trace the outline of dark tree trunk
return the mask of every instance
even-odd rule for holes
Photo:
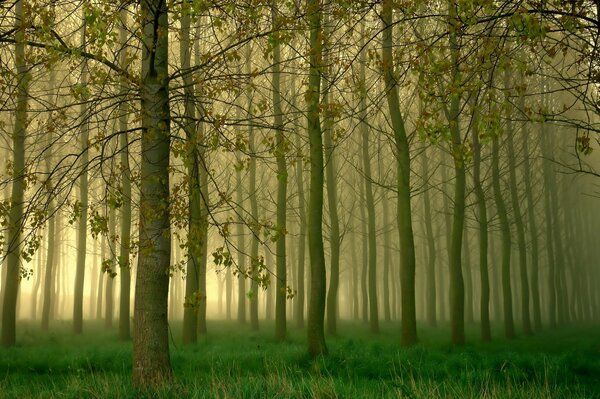
[[[169,354],[167,308],[168,304],[169,275],[167,271],[170,264],[171,247],[168,204],[169,194],[169,170],[170,124],[168,73],[168,21],[167,6],[165,0],[149,0],[140,3],[140,17],[142,29],[141,114],[142,135],[141,140],[142,154],[141,159],[140,206],[139,232],[140,248],[136,278],[133,345],[133,381],[136,388],[146,390],[167,384],[172,379],[172,373]]]
[[[307,326],[307,337],[310,356],[316,357],[327,354],[324,330],[324,319],[326,295],[326,276],[322,228],[323,216],[323,199],[324,167],[322,133],[319,113],[322,54],[322,35],[321,22],[322,4],[320,0],[307,0],[307,15],[310,33],[309,79],[307,97],[308,108],[307,115],[308,133],[310,144],[310,189],[308,229],[311,272],[311,280]]]

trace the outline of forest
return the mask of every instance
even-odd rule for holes
[[[7,0],[0,3],[0,398],[56,397],[267,398],[600,398],[600,249],[593,238],[600,230],[600,135],[600,4],[599,0]]]

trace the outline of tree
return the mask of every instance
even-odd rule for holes
[[[15,46],[16,92],[16,105],[12,143],[13,154],[12,171],[12,185],[9,216],[8,214],[7,259],[6,265],[7,271],[3,295],[2,326],[1,342],[3,346],[13,346],[16,342],[16,309],[18,292],[20,280],[20,262],[22,243],[21,229],[23,225],[24,207],[24,194],[26,186],[25,177],[26,170],[25,159],[25,144],[27,124],[28,89],[30,77],[25,57],[25,34],[26,24],[23,0],[16,0],[15,5]]]
[[[287,187],[288,175],[286,161],[286,140],[284,136],[284,129],[280,88],[280,74],[281,54],[279,32],[279,21],[277,0],[271,0],[271,21],[274,37],[272,77],[274,119],[274,126],[276,137],[275,153],[277,165],[277,180],[278,184],[277,195],[276,238],[276,293],[275,326],[275,339],[280,342],[286,339],[286,301],[287,297],[286,258],[286,239],[287,233],[286,224],[287,202]]]
[[[169,276],[166,271],[170,263],[170,254],[171,250],[168,202],[169,192],[169,173],[170,119],[169,96],[168,51],[168,10],[166,2],[162,0],[148,0],[140,3],[140,17],[142,32],[142,67],[140,81],[142,135],[139,228],[140,252],[137,269],[134,312],[133,357],[133,380],[136,387],[142,389],[160,386],[171,380],[172,374],[169,353],[167,312]]]
[[[324,333],[324,318],[326,294],[326,276],[322,228],[323,214],[323,195],[324,171],[322,133],[319,110],[321,79],[322,55],[323,50],[321,21],[322,17],[322,2],[318,0],[308,0],[306,12],[310,31],[309,81],[306,97],[308,106],[307,113],[308,134],[310,143],[310,195],[308,211],[309,215],[308,228],[311,275],[311,280],[307,326],[307,332],[309,352],[313,357],[327,354],[327,348]]]
[[[393,45],[393,23],[392,12],[393,0],[383,0],[381,17],[383,24],[382,72],[384,79],[386,96],[395,142],[395,151],[397,174],[397,188],[398,192],[397,205],[398,232],[400,240],[400,264],[402,323],[402,345],[411,346],[417,343],[415,291],[415,251],[412,221],[410,193],[410,157],[408,141],[404,121],[400,107],[398,85],[395,75],[392,49]]]
[[[79,185],[79,203],[81,211],[78,222],[77,261],[74,292],[73,323],[73,332],[76,334],[81,334],[83,330],[83,296],[85,276],[85,270],[87,250],[87,229],[88,207],[88,173],[89,155],[87,150],[89,137],[88,111],[88,99],[85,95],[80,106],[81,130],[81,175]],[[84,57],[82,61],[81,74],[81,84],[87,87],[88,81],[88,71],[87,61]],[[86,46],[86,37],[85,14],[82,19],[82,29],[81,38],[82,48],[85,52]]]
[[[119,258],[118,262],[120,277],[119,322],[119,338],[123,340],[128,340],[131,338],[130,327],[130,291],[131,283],[130,266],[131,238],[132,202],[131,173],[129,159],[128,108],[127,102],[123,101],[119,104],[120,158],[122,176],[121,181],[121,190],[123,201],[121,212],[120,247]],[[125,28],[127,24],[127,18],[126,9],[122,9],[120,13],[119,41],[121,46],[120,59],[120,66],[126,69],[127,59],[126,45],[127,35],[127,31]],[[125,96],[128,90],[126,80],[121,76],[121,96]]]
[[[491,341],[491,333],[489,309],[490,295],[490,289],[488,265],[488,224],[487,203],[481,179],[481,149],[479,125],[480,121],[480,110],[478,106],[474,104],[473,117],[472,137],[473,149],[473,176],[474,190],[477,202],[477,211],[479,231],[479,259],[480,281],[481,292],[480,301],[480,313],[481,337],[483,341]]]

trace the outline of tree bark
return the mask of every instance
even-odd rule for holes
[[[435,221],[432,215],[431,202],[431,185],[429,181],[432,177],[429,174],[429,169],[428,165],[429,161],[427,148],[423,153],[421,161],[423,178],[427,180],[427,186],[423,194],[423,205],[424,219],[427,247],[426,280],[426,316],[427,322],[430,327],[435,327],[437,324],[436,301],[437,303],[436,278],[436,246],[433,228]]]
[[[79,184],[79,198],[81,210],[78,221],[77,255],[74,292],[73,315],[73,330],[74,334],[81,334],[83,331],[83,300],[85,276],[87,248],[88,182],[88,172],[89,154],[87,150],[88,144],[89,130],[88,115],[89,109],[85,95],[80,106],[80,111],[81,127],[80,131],[81,159],[81,174]],[[86,86],[88,82],[88,69],[85,57],[82,62],[81,71],[81,85]],[[83,25],[81,36],[82,47],[85,51],[86,38],[85,15],[82,19]]]
[[[298,219],[300,230],[298,240],[297,277],[297,292],[295,298],[295,308],[294,315],[297,328],[304,328],[305,292],[305,272],[306,234],[307,227],[306,224],[306,203],[304,191],[304,161],[301,152],[301,139],[299,131],[296,138],[296,144],[299,153],[297,157],[295,168],[296,168],[296,182],[298,193]]]
[[[323,214],[323,195],[324,173],[323,148],[321,124],[319,115],[322,56],[322,33],[321,24],[322,4],[321,0],[307,0],[307,15],[310,33],[309,79],[307,97],[308,106],[307,113],[308,134],[310,143],[310,191],[308,229],[311,272],[311,280],[307,327],[307,337],[310,356],[315,357],[327,354],[327,349],[324,332],[324,318],[326,294],[326,276],[322,228]]]
[[[499,138],[494,136],[492,144],[492,171],[494,196],[499,219],[502,237],[502,264],[501,271],[503,299],[504,331],[506,338],[511,339],[515,337],[512,303],[511,275],[510,268],[511,245],[510,228],[508,220],[506,206],[502,194],[502,190],[500,182]]]
[[[15,4],[15,62],[17,85],[16,104],[14,130],[12,140],[13,157],[11,201],[8,222],[6,274],[6,281],[3,294],[1,344],[7,347],[14,346],[16,342],[16,308],[20,277],[20,261],[22,242],[22,233],[25,184],[25,143],[27,124],[27,110],[29,77],[25,57],[25,25],[23,1],[17,0]]]
[[[119,312],[119,337],[122,341],[131,339],[130,316],[130,289],[131,285],[130,264],[129,259],[130,255],[131,227],[132,213],[131,206],[132,202],[131,173],[129,162],[129,136],[127,132],[128,126],[128,107],[127,102],[123,100],[119,106],[120,154],[120,159],[122,170],[121,190],[122,190],[123,203],[121,211],[121,225],[119,259],[118,263],[119,267],[120,285]],[[127,16],[126,11],[124,8],[121,12],[121,25],[119,29],[119,34],[120,42],[122,47],[120,55],[120,64],[124,69],[126,66],[126,44],[127,32],[125,28],[127,24]],[[121,87],[121,94],[124,98],[127,93],[127,88],[124,81]]]
[[[274,38],[272,77],[274,122],[276,141],[275,153],[277,166],[277,180],[278,184],[277,191],[276,234],[276,259],[275,324],[275,340],[279,342],[284,341],[286,337],[286,321],[287,315],[286,311],[287,289],[286,252],[287,223],[286,219],[287,209],[287,187],[288,175],[286,161],[286,141],[284,135],[283,113],[281,104],[280,81],[281,76],[280,69],[281,58],[280,39]],[[278,34],[278,12],[277,0],[271,0],[271,22],[273,31]]]
[[[198,323],[198,314],[201,303],[206,301],[199,289],[199,277],[200,261],[202,254],[202,241],[206,238],[201,236],[200,215],[201,197],[199,177],[199,167],[196,155],[199,143],[196,130],[196,110],[194,102],[195,98],[193,81],[190,69],[192,44],[190,40],[190,1],[184,0],[182,8],[180,44],[180,62],[183,73],[184,89],[184,114],[183,129],[187,140],[186,147],[185,164],[189,175],[188,232],[187,240],[188,256],[186,267],[185,292],[185,298],[183,319],[182,342],[185,345],[197,343]]]
[[[525,230],[520,204],[516,173],[517,169],[514,142],[514,131],[513,127],[512,116],[509,111],[507,119],[507,126],[508,160],[510,184],[510,191],[513,214],[517,235],[517,243],[519,259],[520,282],[521,288],[521,316],[524,333],[528,335],[532,333],[529,309],[529,290],[527,266],[527,249],[525,239]],[[507,90],[510,86],[510,69],[505,70],[505,83]]]
[[[384,0],[382,9],[383,33],[382,65],[385,84],[385,89],[395,141],[395,153],[397,165],[397,187],[398,191],[397,208],[398,229],[400,241],[400,251],[402,326],[402,346],[413,346],[417,341],[415,289],[415,251],[412,221],[410,194],[410,157],[408,141],[400,105],[398,87],[394,72],[394,64],[392,51],[393,43],[393,25],[392,0]]]
[[[450,93],[450,107],[448,115],[448,121],[450,125],[451,147],[453,155],[455,178],[454,187],[453,210],[451,242],[449,263],[450,285],[450,314],[452,341],[455,345],[461,345],[465,342],[464,323],[464,284],[462,270],[462,245],[464,229],[465,207],[465,190],[466,184],[465,163],[459,122],[460,112],[460,96],[456,88],[460,87],[461,81],[459,69],[459,47],[457,35],[458,25],[458,19],[456,7],[452,4],[449,8],[449,41],[452,67],[452,93]]]
[[[489,308],[490,300],[490,290],[488,260],[488,224],[487,203],[481,180],[481,145],[479,139],[479,109],[475,104],[472,127],[473,157],[473,170],[474,192],[476,197],[478,222],[479,228],[478,236],[479,242],[479,263],[481,294],[480,299],[480,315],[481,337],[484,342],[491,342],[491,332]]]
[[[168,22],[167,5],[164,0],[149,0],[140,3],[142,32],[141,111],[142,136],[141,140],[142,150],[141,166],[139,235],[140,247],[136,279],[134,314],[133,355],[133,383],[136,388],[146,390],[167,384],[172,378],[172,373],[169,355],[167,310],[168,299],[170,254],[171,250],[170,239],[168,199],[169,195],[169,172],[170,122],[168,72]]]

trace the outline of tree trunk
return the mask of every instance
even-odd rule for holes
[[[308,105],[307,114],[308,133],[310,144],[310,189],[308,229],[311,272],[311,280],[307,327],[307,337],[310,356],[316,357],[327,354],[327,349],[324,332],[324,318],[326,294],[326,277],[323,238],[322,234],[324,169],[322,133],[319,113],[322,54],[323,50],[322,45],[321,12],[322,6],[321,0],[307,0],[307,15],[310,33],[310,46],[308,91],[306,97]]]
[[[329,288],[327,294],[327,323],[326,328],[329,335],[337,335],[338,305],[340,250],[341,241],[338,212],[337,181],[336,171],[337,165],[335,157],[335,146],[332,139],[332,132],[334,128],[334,117],[326,111],[323,116],[323,135],[326,164],[325,169],[327,189],[327,195],[330,231],[329,237],[330,245],[330,273]],[[327,105],[331,100],[330,86],[324,89],[323,102]]]
[[[481,337],[484,342],[491,342],[491,332],[489,308],[490,304],[490,289],[488,263],[488,219],[486,199],[481,180],[481,145],[479,139],[479,110],[475,104],[472,126],[473,158],[473,171],[474,191],[476,198],[479,229],[478,235],[479,241],[479,263],[481,294],[480,299],[480,313]]]
[[[130,293],[131,281],[129,257],[130,257],[131,225],[132,214],[131,205],[132,203],[131,174],[129,162],[129,151],[128,147],[129,139],[127,131],[128,127],[128,107],[126,101],[122,101],[119,106],[120,155],[120,159],[122,170],[122,191],[123,203],[121,211],[121,223],[119,261],[120,285],[119,314],[119,337],[122,341],[131,339],[130,318]],[[127,24],[127,18],[126,9],[121,9],[121,25],[119,29],[119,35],[122,48],[120,55],[120,65],[124,68],[127,62],[126,57],[126,44],[127,32],[125,28]],[[121,95],[124,97],[127,93],[127,88],[124,81],[121,87]]]
[[[97,294],[96,317],[97,320],[101,320],[102,318],[103,303],[104,287],[105,274],[103,269],[101,265],[100,269],[97,290]],[[105,251],[105,243],[106,237],[102,236],[101,240],[100,249],[100,259],[102,263],[104,257]],[[96,254],[96,258],[99,256]]]
[[[297,328],[304,328],[305,290],[305,264],[306,242],[306,202],[304,192],[304,160],[299,152],[296,162],[296,182],[298,193],[298,215],[300,230],[298,240],[297,277],[297,291],[295,299],[295,309],[294,314]],[[297,133],[296,144],[300,153],[301,142],[300,132]]]
[[[389,209],[389,200],[385,192],[382,198],[382,202],[384,226],[384,246],[383,263],[384,267],[383,274],[383,295],[384,315],[384,319],[387,323],[391,321],[391,310],[390,289],[390,285],[393,280],[392,279],[390,270],[391,262],[391,252],[392,250],[391,245],[392,232],[389,227],[388,221],[390,220]]]
[[[277,180],[278,184],[277,191],[276,240],[276,286],[275,297],[276,301],[275,308],[275,340],[279,342],[284,341],[286,337],[286,318],[287,282],[286,259],[286,243],[287,229],[286,224],[287,202],[287,187],[288,175],[286,161],[286,141],[284,135],[284,128],[280,89],[280,68],[281,58],[280,41],[277,37],[274,41],[272,75],[274,126],[276,137],[275,155],[277,164]],[[279,23],[277,15],[278,11],[277,0],[271,0],[271,20],[273,32],[278,32]]]
[[[109,210],[109,226],[108,247],[106,252],[110,258],[103,259],[103,262],[107,262],[109,269],[106,270],[107,278],[105,297],[105,327],[110,329],[113,327],[114,311],[114,279],[116,276],[116,272],[114,268],[116,265],[114,240],[116,232],[116,209],[111,206]]]
[[[494,137],[492,145],[492,169],[493,185],[495,201],[499,219],[502,237],[502,265],[501,269],[503,298],[504,330],[506,338],[511,339],[515,337],[513,316],[512,301],[511,274],[510,269],[511,245],[510,228],[508,220],[506,206],[502,194],[502,189],[500,184],[499,147],[499,137]]]
[[[529,309],[529,290],[527,266],[527,248],[525,240],[525,229],[522,215],[518,189],[516,171],[517,169],[513,135],[515,134],[513,127],[512,116],[509,111],[507,119],[507,126],[508,158],[510,185],[510,190],[513,214],[517,235],[517,242],[519,258],[520,281],[521,289],[521,316],[524,334],[532,334]],[[506,89],[510,88],[510,69],[505,70],[505,81]]]
[[[13,158],[12,171],[12,187],[10,208],[8,222],[6,274],[6,281],[3,293],[1,342],[4,347],[14,346],[16,342],[16,307],[20,277],[20,261],[22,242],[21,230],[23,225],[23,216],[25,185],[25,142],[27,123],[28,81],[29,83],[28,71],[25,58],[25,26],[23,0],[17,0],[15,4],[15,61],[17,85],[17,92],[14,129],[12,140]]]
[[[423,178],[427,180],[427,186],[423,194],[423,204],[424,218],[427,246],[426,281],[426,316],[427,322],[430,327],[435,327],[437,324],[436,304],[437,300],[435,268],[436,264],[436,251],[435,238],[433,228],[435,221],[432,215],[431,204],[431,196],[430,191],[432,186],[429,181],[432,177],[429,173],[429,161],[427,148],[423,152],[421,161]]]
[[[450,125],[451,147],[453,156],[455,176],[452,228],[449,265],[450,285],[450,316],[452,335],[452,342],[459,345],[464,343],[465,339],[464,328],[464,284],[462,272],[462,247],[465,213],[465,192],[466,182],[464,149],[462,143],[459,121],[460,113],[460,95],[456,89],[450,95],[450,107],[448,115],[448,121]],[[456,7],[452,4],[449,8],[449,39],[452,67],[452,87],[460,87],[461,83],[459,68],[459,47],[457,33],[458,17]]]
[[[168,21],[167,6],[165,0],[149,0],[140,3],[140,11],[142,30],[141,115],[142,134],[141,141],[142,150],[141,165],[139,238],[140,246],[136,279],[134,314],[133,355],[133,383],[136,388],[145,390],[167,384],[172,379],[172,373],[169,354],[167,308],[168,300],[170,252],[171,253],[168,204],[169,194],[169,172],[170,122],[168,74]]]
[[[199,273],[202,242],[205,238],[201,234],[200,217],[201,195],[199,181],[199,165],[196,161],[199,142],[196,133],[196,110],[194,102],[195,98],[193,81],[190,69],[192,46],[190,42],[190,20],[189,1],[184,0],[182,7],[180,43],[180,62],[183,73],[184,89],[184,114],[183,129],[187,140],[185,162],[189,177],[188,230],[187,242],[188,246],[188,256],[186,268],[185,291],[185,299],[183,319],[182,341],[183,345],[195,344],[197,340],[199,307],[201,302],[206,302],[206,299],[199,290]]]
[[[89,154],[87,150],[88,145],[89,129],[88,117],[89,107],[85,95],[80,106],[80,112],[81,126],[80,131],[81,135],[80,139],[81,151],[81,174],[79,184],[79,198],[81,211],[78,221],[77,255],[74,292],[73,313],[73,330],[74,334],[81,334],[83,331],[83,302],[87,247],[88,183],[88,170]],[[81,71],[81,85],[86,86],[88,82],[88,67],[85,57],[82,62]],[[85,52],[87,39],[86,30],[85,14],[82,19],[83,25],[81,36],[82,47]]]
[[[384,76],[386,96],[395,140],[395,153],[397,165],[397,184],[398,192],[397,207],[398,229],[400,241],[401,296],[402,318],[402,345],[411,346],[417,343],[415,289],[415,253],[410,196],[410,157],[408,141],[403,118],[400,107],[398,88],[395,76],[392,50],[393,46],[393,25],[392,0],[384,0],[382,12],[383,29],[382,71]]]

